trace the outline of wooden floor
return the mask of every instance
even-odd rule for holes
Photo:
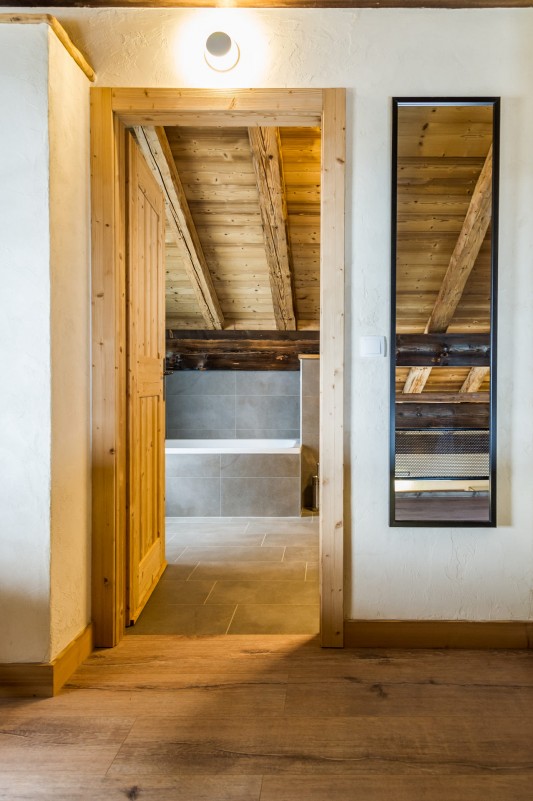
[[[52,799],[59,801],[124,801],[367,801],[530,801],[533,797],[533,652],[321,650],[315,637],[298,635],[197,637],[148,635],[125,638],[116,649],[93,653],[58,697],[52,699],[0,701],[0,800],[5,801]]]

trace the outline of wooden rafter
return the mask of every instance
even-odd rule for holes
[[[465,219],[432,311],[425,329],[425,334],[445,332],[450,324],[460,300],[486,234],[491,220],[492,212],[492,145],[491,145],[473,193]],[[415,367],[410,370],[403,389],[403,393],[421,393],[430,375],[431,367]]]
[[[164,129],[159,127],[136,126],[134,130],[141,149],[164,194],[167,219],[178,246],[182,253],[184,266],[192,286],[207,328],[212,329],[223,329],[224,319],[201,244],[172,155]]]
[[[295,330],[296,326],[291,275],[291,259],[288,232],[287,209],[282,166],[279,129],[272,127],[249,128],[249,137],[255,174],[259,193],[259,200],[274,312],[277,327],[281,330]]]
[[[460,393],[477,393],[481,387],[485,379],[490,373],[490,367],[473,367],[469,372],[460,390]]]

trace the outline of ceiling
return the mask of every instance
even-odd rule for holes
[[[179,177],[223,320],[222,329],[271,330],[284,327],[275,316],[269,260],[261,207],[269,204],[256,174],[248,128],[197,128],[175,127],[164,129],[175,168]],[[319,330],[320,168],[320,128],[280,128],[271,130],[278,142],[280,173],[277,202],[285,209],[290,293],[296,322],[285,327],[300,330]],[[205,317],[187,265],[188,255],[174,229],[167,223],[166,242],[166,303],[167,329],[204,329],[213,327]]]

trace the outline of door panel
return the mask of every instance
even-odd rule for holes
[[[164,237],[165,225],[163,196],[132,136],[128,133],[128,252],[126,285],[128,318],[128,492],[127,581],[127,619],[130,624],[135,622],[155,587],[165,567],[164,510],[164,450],[165,422],[163,384],[164,333]]]

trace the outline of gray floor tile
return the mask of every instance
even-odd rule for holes
[[[172,545],[176,548],[181,547],[181,553],[188,546],[246,546],[262,546],[264,535],[260,533],[235,532],[230,529],[226,530],[211,531],[185,531],[182,533],[176,533],[172,535]]]
[[[283,531],[270,531],[265,532],[263,545],[268,546],[285,546],[306,548],[318,547],[319,539],[318,531],[293,531],[288,528]],[[250,530],[252,534],[255,530],[251,528]]]
[[[191,575],[195,580],[206,579],[215,579],[221,581],[248,580],[299,581],[304,580],[306,567],[306,563],[290,562],[266,562],[241,562],[237,563],[205,562],[199,564]]]
[[[284,547],[224,546],[192,546],[186,548],[179,558],[179,562],[185,563],[204,562],[228,562],[233,563],[245,561],[246,562],[281,562],[284,554]],[[307,561],[303,559],[300,561]]]
[[[319,558],[319,551],[318,546],[292,546],[290,545],[285,548],[283,560],[288,562],[293,561],[317,562]]]
[[[319,632],[319,606],[310,606],[271,605],[266,604],[244,605],[239,604],[231,623],[228,633],[233,634],[255,633],[260,634],[313,634]]]
[[[187,580],[195,568],[196,564],[192,565],[184,564],[174,564],[169,563],[162,576],[160,583],[168,581],[182,581]]]
[[[233,603],[240,604],[255,604],[314,605],[318,604],[319,598],[318,587],[311,582],[299,581],[254,581],[224,581],[216,583],[207,601],[208,604],[214,603],[223,604]]]
[[[214,581],[210,580],[204,581],[200,581],[172,580],[174,581],[159,582],[150,599],[150,604],[159,605],[187,604],[192,605],[199,604],[203,604],[206,600],[214,586]]]
[[[147,605],[136,624],[128,630],[128,633],[139,635],[144,634],[181,634],[190,636],[201,635],[214,635],[226,633],[235,610],[235,605],[175,605],[163,607],[159,605]]]

